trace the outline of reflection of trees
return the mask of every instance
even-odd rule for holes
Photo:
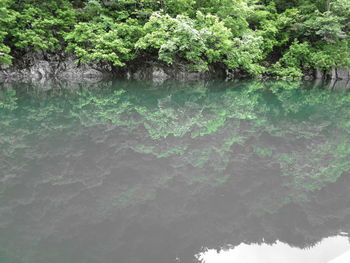
[[[238,243],[244,240],[260,242],[262,237],[272,242],[278,238],[300,246],[305,246],[317,241],[323,236],[336,233],[340,228],[349,229],[345,219],[349,216],[343,198],[348,201],[345,186],[338,183],[329,186],[350,170],[349,132],[350,114],[350,94],[298,89],[300,83],[277,82],[170,84],[158,88],[148,84],[124,82],[106,82],[102,84],[77,85],[62,88],[56,85],[44,92],[27,85],[27,93],[11,87],[2,88],[0,110],[1,182],[0,235],[6,237],[10,234],[13,245],[22,242],[23,250],[32,250],[25,240],[16,240],[17,236],[25,236],[35,246],[57,247],[58,251],[51,251],[52,255],[58,253],[62,240],[73,242],[77,240],[98,253],[105,251],[106,259],[116,251],[130,259],[137,249],[143,249],[144,243],[120,242],[132,235],[136,227],[138,239],[146,241],[151,236],[150,231],[162,230],[160,235],[151,239],[150,250],[172,247],[185,257],[187,252],[192,255],[203,245],[215,247],[228,243]],[[322,198],[333,186],[336,194],[328,197],[329,203],[323,204]],[[88,242],[95,238],[101,242],[101,246],[92,247]],[[33,254],[38,262],[56,262]],[[116,229],[107,234],[105,226],[114,224]],[[337,222],[329,228],[329,217],[337,217]],[[145,250],[145,262],[155,256]],[[73,244],[71,254],[82,252]],[[168,236],[169,244],[163,244],[163,233]],[[9,246],[5,239],[0,238],[0,245]],[[291,219],[290,211],[298,215],[298,219]],[[13,220],[18,217],[24,218],[22,224]],[[327,212],[331,204],[336,211]],[[85,262],[98,262],[87,257]],[[177,234],[167,228],[177,229]],[[339,202],[339,210],[333,203]]]
[[[40,93],[34,88],[30,95],[23,97],[17,110],[15,91],[11,90],[3,92],[1,123],[3,127],[1,135],[3,154],[9,155],[39,146],[33,140],[64,132],[72,133],[99,125],[104,125],[110,129],[118,127],[128,130],[132,133],[146,133],[142,141],[138,140],[126,146],[137,152],[151,154],[161,158],[172,158],[172,166],[179,167],[190,164],[195,167],[209,166],[218,171],[223,171],[231,159],[234,148],[248,141],[256,140],[252,152],[282,165],[283,175],[294,173],[295,183],[306,187],[303,182],[312,179],[309,186],[311,190],[321,185],[322,180],[333,181],[349,168],[346,158],[349,154],[347,144],[347,128],[350,122],[349,113],[349,94],[324,92],[319,90],[304,90],[296,89],[300,83],[276,82],[269,83],[253,82],[244,83],[242,88],[226,89],[232,84],[222,84],[213,91],[204,83],[192,85],[183,84],[178,90],[171,84],[163,90],[155,89],[146,84],[147,92],[135,87],[123,89],[125,82],[119,82],[115,85],[122,88],[115,90],[104,88],[97,91],[99,84],[90,84],[91,88],[71,87],[65,90],[55,86],[50,90]],[[277,146],[273,149],[259,144],[261,136],[268,136],[281,141],[302,144],[307,141],[305,145],[292,150]],[[265,88],[271,88],[268,93]],[[305,158],[309,160],[304,163]]]

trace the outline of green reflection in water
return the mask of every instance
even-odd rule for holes
[[[307,83],[295,82],[266,82],[252,81],[233,83],[211,82],[156,84],[118,81],[90,84],[64,84],[41,87],[31,84],[3,85],[0,94],[0,170],[0,192],[4,196],[2,208],[10,211],[39,198],[41,188],[82,185],[85,190],[103,185],[103,194],[93,205],[92,214],[96,215],[97,221],[117,209],[122,209],[157,200],[157,190],[166,189],[176,191],[188,201],[227,185],[233,186],[243,176],[257,176],[246,189],[239,189],[241,196],[250,191],[254,194],[249,201],[249,213],[258,216],[274,212],[291,202],[303,203],[308,201],[312,193],[339,179],[343,174],[350,171],[350,93],[307,88]],[[67,194],[50,197],[48,208],[68,203],[80,192],[73,190]],[[6,195],[22,182],[27,189],[14,197]],[[275,185],[269,189],[255,193],[254,187],[264,181]],[[104,185],[105,178],[113,177],[114,173],[119,175],[118,184]],[[128,171],[125,167],[134,168],[139,177],[134,180],[127,175]],[[183,188],[173,190],[172,181],[179,177]],[[123,157],[137,160],[123,166]],[[278,175],[266,180],[270,173]],[[90,159],[83,159],[90,154],[94,156]],[[0,224],[7,226],[4,218]],[[34,178],[25,178],[28,173]]]
[[[217,83],[169,84],[165,87],[155,87],[149,84],[117,82],[103,83],[102,87],[98,84],[91,84],[86,87],[79,86],[68,89],[53,87],[48,91],[42,91],[38,88],[28,86],[28,92],[16,94],[16,90],[3,88],[1,95],[1,144],[4,166],[13,159],[24,158],[23,150],[34,153],[38,150],[38,141],[63,132],[70,134],[81,133],[86,129],[101,125],[126,128],[131,134],[138,131],[143,133],[144,139],[125,146],[139,153],[151,154],[159,158],[172,158],[172,165],[179,168],[188,165],[201,168],[209,167],[217,171],[224,171],[228,163],[235,158],[235,147],[243,148],[247,140],[255,140],[252,150],[245,151],[245,155],[257,154],[259,158],[266,158],[271,163],[280,164],[283,176],[292,178],[288,184],[296,189],[311,191],[321,188],[326,182],[334,182],[344,172],[349,170],[349,155],[350,97],[349,93],[335,93],[317,89],[299,89],[304,83],[296,82],[262,82],[254,81],[237,84]],[[291,151],[282,145],[260,145],[259,136],[283,139],[286,143],[296,141],[297,147]],[[198,179],[189,179],[190,184]]]

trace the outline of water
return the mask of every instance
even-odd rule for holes
[[[343,252],[349,250],[349,241],[347,237],[343,236],[339,236],[337,237],[329,237],[322,240],[322,241],[311,248],[303,249],[293,247],[279,241],[273,244],[241,244],[229,250],[223,251],[218,253],[217,251],[212,249],[198,255],[197,257],[208,263],[214,263],[218,262],[223,263],[230,263],[234,262],[245,263],[307,263],[311,262],[324,263],[328,263],[340,255],[343,261],[339,263],[345,263],[349,262],[349,256],[345,261]]]
[[[159,84],[115,80],[96,83],[2,84],[0,90],[0,263],[111,263],[226,262],[238,255],[262,255],[274,258],[287,255],[292,259],[302,254],[306,262],[321,262],[319,258],[334,258],[349,250],[350,208],[350,92],[329,90],[329,84],[290,82],[261,82],[257,81],[172,83]]]

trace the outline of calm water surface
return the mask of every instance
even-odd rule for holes
[[[349,250],[350,208],[350,92],[329,90],[330,84],[290,82],[207,82],[155,84],[144,82],[118,81],[106,81],[98,83],[0,84],[0,263],[117,263],[268,262],[326,262]]]

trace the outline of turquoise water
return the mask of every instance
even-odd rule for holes
[[[347,239],[350,225],[350,93],[339,88],[334,91],[334,85],[309,82],[262,81],[167,83],[162,84],[114,80],[95,83],[55,83],[47,84],[6,83],[0,85],[0,262],[37,263],[45,262],[90,263],[139,263],[196,262],[198,253],[208,249],[233,248],[241,244],[272,244],[278,240],[301,251],[313,246],[322,239],[341,234]]]

